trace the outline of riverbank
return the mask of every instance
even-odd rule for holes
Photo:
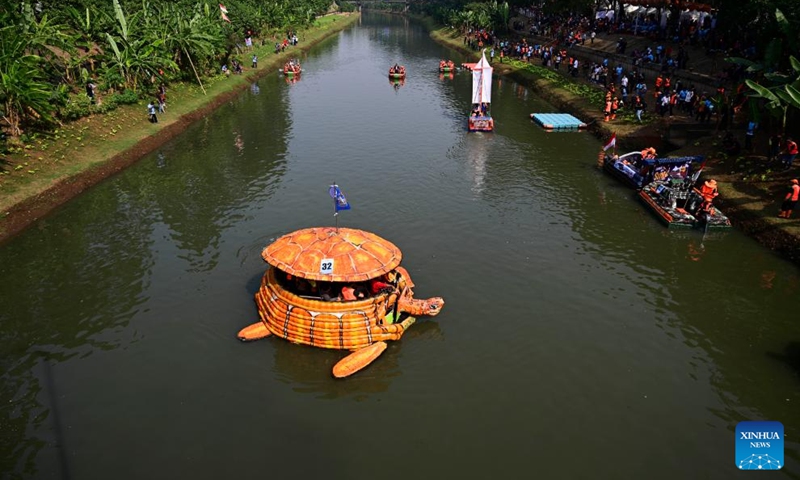
[[[0,156],[0,245],[61,205],[102,180],[126,168],[183,131],[190,125],[233,98],[261,77],[276,72],[287,60],[358,21],[359,13],[345,13],[319,17],[312,28],[298,32],[299,44],[279,54],[274,54],[274,40],[265,39],[263,44],[238,55],[245,66],[243,75],[220,75],[203,81],[203,89],[197,84],[180,83],[168,85],[166,113],[159,114],[157,124],[149,123],[146,110],[147,98],[134,105],[124,105],[105,114],[89,116],[64,125],[50,134],[35,135],[13,152]],[[258,68],[250,68],[252,54],[258,55]]]
[[[638,150],[650,146],[660,147],[658,151],[672,156],[705,155],[707,159],[704,176],[717,179],[720,194],[715,203],[731,220],[735,227],[768,248],[795,263],[800,265],[800,212],[796,212],[795,217],[788,220],[777,218],[780,203],[788,188],[790,179],[800,176],[797,167],[787,172],[779,172],[767,165],[766,157],[758,155],[746,155],[728,156],[721,149],[723,132],[714,132],[696,139],[681,148],[669,150],[669,145],[665,140],[670,127],[670,119],[650,118],[646,124],[639,124],[630,114],[619,116],[616,122],[604,122],[600,106],[602,92],[599,88],[565,76],[551,69],[507,59],[501,63],[496,57],[493,66],[496,73],[506,76],[531,89],[562,111],[573,114],[588,124],[588,130],[602,141],[607,141],[615,132],[617,136],[617,150],[623,152]],[[434,40],[464,54],[472,56],[477,60],[479,54],[463,43],[463,36],[457,31],[427,23]],[[598,162],[595,157],[586,162]],[[744,133],[735,131],[736,136]]]

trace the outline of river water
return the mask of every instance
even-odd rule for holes
[[[0,441],[2,478],[261,478],[278,474],[299,478],[437,478],[745,478],[734,464],[734,428],[742,420],[775,420],[787,428],[785,479],[800,476],[800,325],[797,318],[798,270],[736,231],[721,236],[666,231],[635,199],[633,192],[595,168],[600,142],[586,133],[545,133],[529,121],[528,113],[555,111],[547,102],[506,78],[494,79],[495,134],[467,134],[464,119],[470,107],[471,78],[465,71],[440,79],[437,60],[469,61],[435,44],[420,25],[401,17],[365,14],[360,23],[302,55],[303,74],[295,84],[272,74],[138,164],[87,192],[0,249]],[[265,269],[260,250],[282,234],[305,227],[335,224],[327,185],[337,181],[353,206],[339,215],[339,225],[373,231],[400,246],[419,298],[440,295],[448,302],[438,317],[418,322],[371,366],[347,380],[335,380],[329,371],[343,353],[297,346],[276,338],[242,344],[235,332],[258,319],[253,297]],[[405,84],[392,86],[385,72],[395,62],[407,65]]]

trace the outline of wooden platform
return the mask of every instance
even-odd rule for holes
[[[532,119],[546,130],[550,131],[555,130],[560,131],[585,129],[587,125],[575,117],[569,114],[553,113],[533,113],[529,117]]]

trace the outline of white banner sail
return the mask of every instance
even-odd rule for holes
[[[473,104],[482,103],[491,103],[492,74],[493,69],[486,59],[484,50],[480,61],[475,66],[473,70],[472,101]]]

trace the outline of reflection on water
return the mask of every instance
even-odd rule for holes
[[[270,349],[274,351],[275,358],[274,369],[278,378],[284,383],[290,385],[295,392],[310,394],[315,394],[316,398],[332,400],[344,397],[350,397],[356,400],[367,400],[371,394],[387,391],[396,379],[403,374],[404,346],[411,342],[422,341],[444,341],[444,335],[437,322],[421,319],[405,332],[401,342],[389,342],[387,350],[363,371],[349,379],[337,379],[332,377],[331,372],[335,364],[350,353],[349,351],[328,350],[296,345],[279,338],[269,338],[258,343],[270,342]]]

